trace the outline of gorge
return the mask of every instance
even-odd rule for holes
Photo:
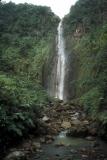
[[[82,142],[87,143],[88,141],[92,141],[93,144],[90,149],[77,151],[74,154],[74,160],[77,152],[78,152],[81,160],[90,159],[103,160],[107,159],[106,151],[104,151],[107,147],[101,147],[100,152],[97,140],[98,137],[102,138],[106,143],[107,139],[107,0],[78,0],[76,4],[72,6],[69,13],[60,21],[59,17],[53,13],[50,7],[42,6],[38,6],[31,4],[16,4],[11,2],[7,3],[0,1],[0,132],[0,159],[3,159],[3,153],[7,153],[7,149],[11,147],[22,140],[25,140],[25,144],[23,152],[29,154],[35,153],[38,158],[37,159],[43,160],[44,153],[40,148],[40,144],[45,150],[46,158],[50,159],[51,155],[48,157],[47,153],[54,144],[49,144],[56,138],[58,141],[63,139],[69,141],[69,135],[72,142],[78,144],[78,137],[73,141],[73,136],[82,136]],[[71,155],[71,146],[67,147],[60,143],[58,147],[54,146],[54,159],[67,159],[67,152],[62,154],[59,158],[56,150],[63,152],[66,147],[66,152],[69,148],[69,158],[72,158],[73,151]],[[34,143],[39,135],[39,144]],[[66,130],[68,126],[69,131],[66,137]],[[94,156],[90,158],[91,152]],[[28,138],[28,142],[26,144],[26,138]],[[31,158],[25,158],[28,160]],[[86,142],[83,140],[87,139]]]

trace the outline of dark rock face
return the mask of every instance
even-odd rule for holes
[[[43,85],[47,91],[48,93],[51,97],[55,97],[56,88],[57,84],[56,74],[57,66],[57,60],[58,62],[57,55],[57,48],[55,47],[57,44],[57,39],[55,43],[54,41],[53,50],[53,52],[48,61],[45,65],[43,69]],[[65,67],[66,65],[65,72],[65,76],[64,93],[64,101],[67,101],[73,99],[75,96],[75,84],[73,83],[75,79],[76,75],[75,69],[76,63],[76,58],[74,54],[72,53],[68,53],[68,51],[66,51],[66,62]]]
[[[53,60],[51,66],[51,72],[49,76],[48,77],[48,86],[47,90],[49,95],[52,97],[56,96],[55,95],[57,82],[56,76],[56,72],[57,68],[56,70],[57,66],[57,60],[56,51],[54,57],[53,55]]]
[[[76,75],[75,67],[76,65],[76,58],[74,54],[67,51],[66,52],[67,57],[66,60],[66,68],[65,83],[65,87],[66,101],[71,100],[75,97],[75,91],[76,93],[75,89],[75,85],[74,82]]]
[[[55,75],[57,64],[57,57],[56,55],[57,51],[56,47],[57,43],[57,38],[55,38],[51,49],[50,51],[50,55],[47,61],[45,62],[42,74],[42,80],[43,80],[42,84],[47,91],[48,94],[52,97],[54,96],[56,81],[56,76],[55,78],[56,73]]]

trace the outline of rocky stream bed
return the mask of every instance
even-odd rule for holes
[[[39,121],[40,125],[40,134],[38,137],[32,136],[28,139],[23,141],[21,145],[19,145],[15,148],[12,148],[8,153],[4,160],[107,160],[107,144],[98,138],[97,137],[97,133],[98,131],[96,122],[93,122],[89,119],[87,117],[80,107],[69,104],[66,104],[62,102],[56,104],[54,104],[44,109],[44,113],[41,117]]]

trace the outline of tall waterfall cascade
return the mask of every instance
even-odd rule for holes
[[[65,54],[65,44],[63,34],[63,29],[62,20],[59,24],[58,29],[58,36],[57,51],[57,59],[56,74],[56,80],[55,93],[55,97],[61,100],[64,100],[64,89],[65,73],[65,63],[66,59]]]

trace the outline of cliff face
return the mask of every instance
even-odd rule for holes
[[[57,55],[57,51],[56,46],[57,46],[56,35],[58,34],[55,34],[55,36],[50,48],[50,55],[44,65],[43,70],[43,85],[45,89],[46,89],[48,94],[52,97],[54,97],[55,89],[55,85],[56,79],[55,75],[57,74],[55,74],[57,65],[57,57],[56,53]]]
[[[66,49],[68,54],[70,58],[68,58],[69,66],[69,75],[67,81],[68,81],[70,85],[69,90],[69,96],[72,100],[73,99],[83,105],[87,113],[91,115],[92,118],[100,121],[103,125],[107,124],[106,118],[107,114],[107,96],[106,92],[107,84],[107,64],[106,59],[107,61],[107,20],[106,22],[107,16],[107,1],[96,0],[92,1],[88,0],[79,0],[71,9],[69,14],[64,18],[64,34],[66,41]],[[72,90],[74,90],[73,92],[72,94]]]

